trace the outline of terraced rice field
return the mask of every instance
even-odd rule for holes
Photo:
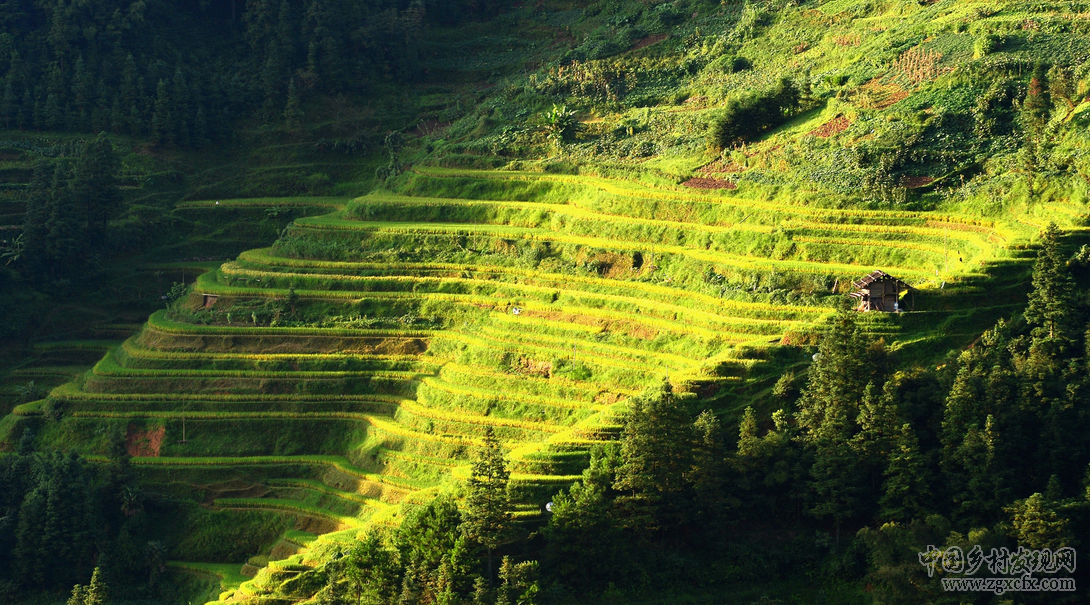
[[[333,212],[299,220],[273,247],[250,251],[201,276],[176,310],[155,313],[139,333],[112,349],[84,377],[53,390],[50,399],[17,407],[23,418],[63,410],[42,437],[93,454],[103,449],[102,424],[115,423],[136,430],[166,429],[155,456],[133,459],[147,481],[169,483],[186,469],[202,468],[208,478],[245,468],[267,468],[260,496],[217,497],[209,505],[228,509],[261,508],[308,519],[322,540],[345,540],[375,524],[397,524],[401,503],[426,500],[436,489],[466,476],[474,450],[490,427],[508,449],[518,516],[529,520],[540,514],[551,495],[577,477],[594,442],[616,438],[626,399],[666,377],[689,397],[723,397],[758,374],[770,346],[812,337],[850,281],[880,268],[919,287],[919,312],[863,318],[865,328],[897,345],[922,347],[963,332],[965,316],[997,314],[1020,301],[1020,291],[1001,280],[1027,263],[1006,247],[1033,229],[940,213],[826,209],[595,177],[421,168],[403,192],[370,195],[350,202],[322,200]],[[208,563],[176,563],[182,568],[225,576],[224,600],[242,600],[305,568],[305,554],[268,566],[249,582]],[[225,200],[219,206],[286,205],[292,200]],[[986,277],[993,288],[985,298],[974,283]],[[190,212],[213,205],[189,202]]]

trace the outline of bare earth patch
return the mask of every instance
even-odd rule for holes
[[[162,442],[165,435],[165,427],[161,426],[153,429],[145,430],[140,430],[134,426],[130,425],[127,429],[126,440],[126,448],[129,455],[135,457],[159,457]]]
[[[729,181],[720,179],[704,177],[694,177],[682,183],[682,185],[691,188],[704,190],[733,189],[738,188],[735,184]]]
[[[841,115],[813,130],[809,134],[813,135],[820,138],[827,138],[845,131],[851,124],[850,120],[846,117]]]

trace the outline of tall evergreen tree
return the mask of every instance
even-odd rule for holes
[[[285,127],[289,132],[294,133],[299,126],[299,121],[304,115],[301,106],[294,78],[289,81],[287,102],[283,113],[285,121]]]
[[[616,501],[616,514],[623,526],[645,539],[666,537],[669,530],[678,528],[689,519],[691,495],[687,475],[692,466],[694,438],[690,416],[673,392],[670,384],[664,381],[657,389],[652,389],[630,400],[630,408],[624,419],[624,429],[621,453],[622,463],[617,472],[615,488],[621,494]]]
[[[856,324],[854,312],[843,304],[833,319],[828,332],[823,339],[814,362],[810,367],[808,383],[799,402],[799,423],[804,432],[804,438],[815,438],[830,414],[844,414],[846,418],[855,419],[869,379],[865,353],[866,347]]]
[[[1059,246],[1059,238],[1061,233],[1055,223],[1050,222],[1043,235],[1041,247],[1034,266],[1032,283],[1033,287],[1025,313],[1026,320],[1032,325],[1039,327],[1049,338],[1067,337],[1067,324],[1072,312],[1072,301],[1073,283],[1067,271],[1066,260],[1061,254]]]
[[[173,142],[173,133],[172,128],[174,123],[171,111],[171,98],[168,83],[164,80],[159,80],[157,87],[150,129],[151,138],[156,144],[167,145]]]
[[[483,446],[474,463],[468,485],[462,529],[468,538],[486,548],[489,582],[493,576],[492,562],[494,550],[508,539],[513,528],[508,488],[510,474],[507,468],[504,455],[491,427],[487,427]]]
[[[909,423],[903,423],[894,442],[894,446],[884,473],[885,479],[880,505],[879,519],[883,521],[892,521],[904,523],[914,519],[922,518],[928,510],[927,503],[931,493],[926,469],[917,438]]]

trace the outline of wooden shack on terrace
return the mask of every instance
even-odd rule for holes
[[[852,283],[853,289],[849,296],[859,299],[858,311],[872,311],[895,312],[906,310],[900,302],[901,293],[908,293],[913,299],[915,290],[906,283],[880,270],[876,270],[859,280]],[[910,299],[910,307],[914,307],[914,300]]]

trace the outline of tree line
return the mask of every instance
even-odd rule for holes
[[[17,451],[12,455],[0,456],[0,602],[14,602],[28,591],[73,592],[74,605],[106,605],[105,583],[153,588],[165,569],[166,551],[161,542],[145,539],[149,533],[144,509],[152,500],[136,486],[126,450],[124,434],[116,430],[108,436],[109,452],[105,464],[89,465],[75,454],[34,452],[34,432],[23,432]]]
[[[418,76],[426,25],[446,25],[462,19],[491,17],[503,6],[496,0],[427,1],[269,0],[233,0],[229,3],[173,3],[124,0],[84,3],[61,0],[16,0],[0,5],[0,21],[6,25],[0,39],[0,126],[7,129],[124,134],[149,138],[157,144],[198,147],[225,142],[235,118],[255,116],[268,123],[280,122],[289,106],[291,88],[296,87],[299,95],[366,92],[372,84],[385,80],[408,81]]]

